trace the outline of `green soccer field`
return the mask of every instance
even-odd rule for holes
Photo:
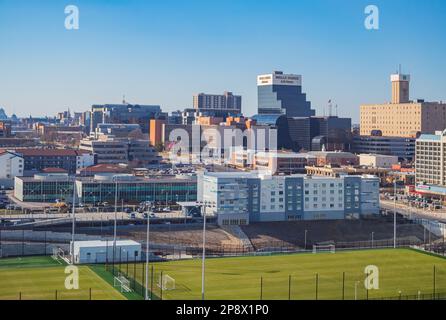
[[[64,285],[66,276],[65,272],[65,266],[57,262],[50,257],[29,257],[25,258],[14,258],[0,259],[0,300],[16,300],[20,298],[24,300],[55,300],[57,291],[57,300],[86,300],[90,299],[90,287],[91,289],[91,299],[96,300],[121,300],[126,298],[88,266],[79,266],[79,290],[67,290]]]
[[[379,289],[367,292],[369,298],[398,297],[400,290],[402,295],[432,294],[434,287],[434,265],[435,267],[435,293],[446,293],[446,259],[429,255],[406,249],[386,249],[382,250],[347,251],[332,253],[280,255],[206,259],[206,299],[229,299],[233,300],[258,299],[316,299],[316,290],[318,299],[342,299],[343,285],[343,273],[345,274],[344,291],[345,299],[355,299],[355,286],[357,299],[365,299],[367,295],[363,282],[366,276],[363,269],[370,264],[379,267]],[[90,287],[93,300],[113,300],[140,297],[123,295],[112,286],[113,278],[104,265],[88,266],[79,266],[80,276],[80,290],[67,291],[64,287],[65,276],[64,267],[49,257],[34,257],[29,258],[0,259],[0,300],[11,299],[18,299],[21,292],[21,299],[55,299],[56,293],[59,300],[73,299],[80,300],[89,299]],[[153,263],[153,283],[149,277],[149,285],[153,287],[155,295],[164,299],[201,299],[201,259],[169,262]],[[144,284],[143,264],[136,265],[121,263],[121,272]],[[161,290],[157,284],[162,273],[175,279],[175,290]]]
[[[206,259],[206,299],[260,299],[261,295],[263,299],[316,299],[316,274],[318,274],[317,299],[342,299],[343,285],[343,272],[345,272],[344,293],[346,299],[355,299],[355,285],[357,299],[367,299],[367,292],[364,286],[365,277],[364,268],[370,264],[379,267],[379,289],[368,291],[368,298],[399,297],[399,292],[404,295],[432,294],[434,287],[434,264],[435,266],[435,293],[446,293],[446,259],[406,249],[385,249],[381,250],[351,251],[333,253],[280,255],[248,257]],[[163,290],[162,299],[201,299],[201,260],[194,260],[154,263],[153,280],[153,292],[159,297],[162,292],[157,284],[162,270],[163,276],[168,275],[175,279],[175,290]],[[134,270],[138,282],[143,282],[143,264],[139,264],[135,267],[122,264],[121,271],[129,273],[129,277],[133,277]]]

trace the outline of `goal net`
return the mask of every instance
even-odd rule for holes
[[[57,261],[63,260],[64,261],[68,263],[70,263],[70,259],[66,256],[64,250],[61,248],[53,248],[52,258]]]
[[[335,245],[313,245],[313,253],[324,252],[336,253],[335,252]]]
[[[159,287],[163,290],[174,290],[175,288],[175,279],[166,274],[164,274],[160,276],[158,280],[158,287]]]
[[[116,287],[120,288],[120,291],[123,292],[130,292],[132,291],[130,285],[130,280],[125,277],[121,274],[120,274],[116,277],[114,277],[114,287]]]

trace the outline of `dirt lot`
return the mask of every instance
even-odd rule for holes
[[[341,242],[370,241],[372,233],[375,241],[382,240],[393,240],[393,217],[382,217],[374,220],[343,220],[321,221],[297,221],[254,223],[241,228],[250,239],[255,249],[281,246],[304,247],[305,240],[305,230],[307,230],[307,246],[317,243],[330,241]],[[202,225],[196,225],[173,224],[169,225],[151,225],[150,238],[153,244],[182,245],[190,247],[201,248],[202,244]],[[244,247],[238,238],[215,225],[207,224],[206,241],[208,249],[220,250],[223,246],[227,249]],[[424,236],[429,239],[428,231],[425,235],[422,225],[408,224],[406,220],[400,218],[397,227],[397,237],[400,239],[413,240],[417,239],[423,241]],[[119,225],[118,230],[118,237],[131,239],[144,242],[146,238],[146,227],[142,225],[131,225],[125,226]],[[104,227],[84,227],[78,226],[75,232],[111,238],[113,234],[112,226]],[[68,227],[51,228],[53,231],[70,232],[72,228]],[[432,240],[436,239],[435,235],[431,235]]]
[[[378,220],[344,220],[322,221],[298,221],[282,222],[260,223],[253,223],[242,228],[256,248],[268,246],[268,243],[282,241],[286,244],[303,247],[305,242],[305,230],[307,230],[307,245],[312,243],[333,241],[338,242],[343,242],[366,241],[370,240],[373,232],[373,236],[374,240],[389,240],[393,239],[393,222],[384,219]],[[423,240],[424,234],[423,227],[415,224],[397,224],[397,238],[412,239],[416,238]]]

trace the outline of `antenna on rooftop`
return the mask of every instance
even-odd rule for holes
[[[328,102],[328,116],[331,117],[332,115],[332,102],[331,98]]]
[[[125,95],[124,93],[122,103],[125,104],[126,104]]]

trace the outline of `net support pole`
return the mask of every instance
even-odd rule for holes
[[[260,300],[263,300],[263,277],[261,277],[260,280]]]
[[[151,300],[153,300],[153,282],[154,268],[152,264],[151,269],[151,287],[150,292]]]
[[[160,298],[162,301],[163,297],[163,271],[161,271],[160,278],[160,282],[161,286],[160,287]]]
[[[435,301],[436,297],[436,267],[434,264],[433,269],[433,298]]]

